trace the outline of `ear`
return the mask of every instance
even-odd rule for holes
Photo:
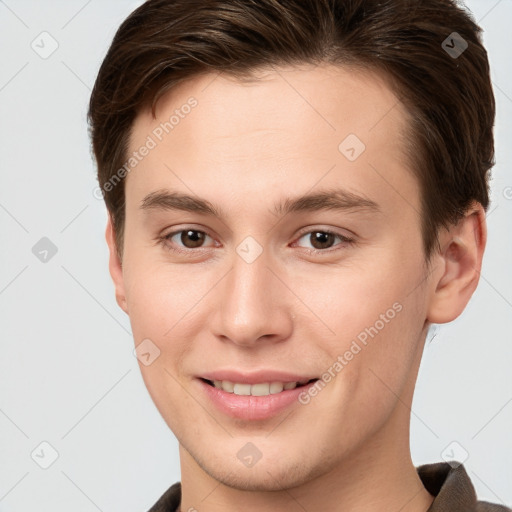
[[[128,314],[128,309],[125,294],[123,272],[122,267],[122,263],[119,257],[115,241],[114,232],[111,216],[109,213],[108,217],[105,236],[109,249],[109,271],[115,287],[115,294],[118,305]]]
[[[439,238],[441,251],[433,264],[445,270],[437,273],[434,283],[434,290],[428,308],[427,320],[432,323],[442,324],[452,321],[461,314],[469,301],[478,284],[484,251],[487,239],[487,232],[485,212],[482,206],[478,203],[474,203],[462,220],[448,229],[442,229]]]

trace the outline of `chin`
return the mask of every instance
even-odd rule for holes
[[[210,476],[228,487],[239,490],[260,492],[267,491],[281,491],[299,486],[310,480],[310,476],[304,467],[300,467],[287,468],[283,467],[277,468],[273,466],[269,467],[263,466],[256,471],[255,468],[247,469],[241,472],[238,466],[233,467],[219,468],[211,468],[211,471],[206,471],[207,468],[202,467]]]
[[[260,459],[253,467],[246,467],[236,457],[210,458],[192,456],[202,470],[215,480],[231,488],[239,490],[260,492],[265,491],[280,491],[300,486],[325,473],[327,469],[325,463],[320,459],[315,467],[312,460],[306,465],[302,456],[298,456],[296,460],[286,460],[278,455],[275,459]]]

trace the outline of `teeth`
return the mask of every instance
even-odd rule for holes
[[[270,394],[276,394],[282,391],[283,391],[284,387],[283,383],[279,382],[272,382],[269,388]]]
[[[249,384],[241,384],[238,383],[234,384],[234,394],[241,395],[251,395],[251,385]]]
[[[219,380],[218,379],[219,386],[215,385],[215,381],[214,383],[215,387],[222,389],[225,391],[227,391],[229,393],[233,393],[235,390],[235,385],[227,380],[226,380],[223,382]]]
[[[299,385],[305,384],[309,381],[293,382],[277,382],[252,384],[236,383],[228,381],[222,381],[214,380],[213,383],[215,388],[224,390],[226,392],[244,396],[267,396],[271,394],[276,394],[281,392],[284,390],[290,390],[295,388]]]
[[[270,384],[268,383],[260,383],[250,386],[250,394],[253,396],[266,396],[270,394]]]

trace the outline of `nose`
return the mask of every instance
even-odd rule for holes
[[[279,266],[272,262],[272,257],[265,250],[253,261],[249,262],[235,252],[232,259],[233,263],[231,269],[218,287],[217,303],[212,327],[215,335],[219,338],[244,347],[259,346],[264,342],[269,343],[276,343],[288,339],[293,331],[293,322],[292,309],[297,306],[294,302],[295,297],[283,283],[282,271]]]

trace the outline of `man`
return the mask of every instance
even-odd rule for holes
[[[131,14],[119,29],[101,67],[91,98],[89,117],[100,186],[109,212],[106,234],[118,305],[129,315],[145,384],[161,415],[180,442],[181,479],[151,508],[151,512],[220,511],[480,511],[509,509],[478,501],[463,466],[454,462],[413,467],[409,445],[410,406],[425,339],[431,324],[451,322],[461,314],[477,286],[486,240],[485,212],[488,206],[488,174],[493,164],[494,103],[487,59],[478,28],[468,13],[448,0],[264,0],[148,1]]]

